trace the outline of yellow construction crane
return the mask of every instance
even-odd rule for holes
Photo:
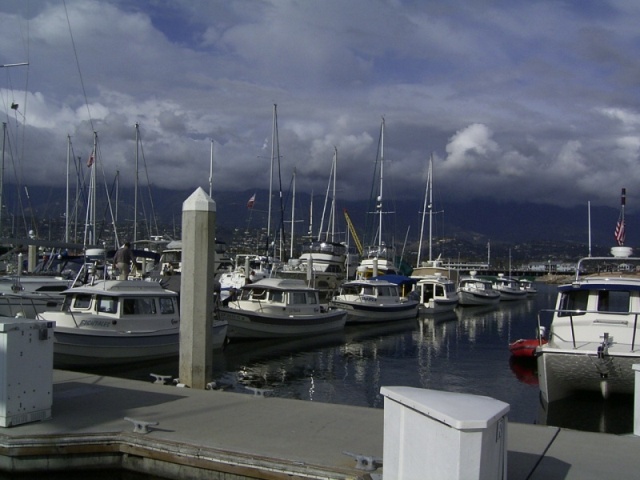
[[[358,252],[361,257],[364,253],[363,247],[357,234],[354,226],[346,209],[343,209],[344,215],[347,225],[355,244]]]

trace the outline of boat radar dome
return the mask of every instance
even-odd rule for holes
[[[625,246],[615,246],[611,248],[611,253],[614,257],[619,258],[626,258],[631,257],[633,251],[631,247]]]

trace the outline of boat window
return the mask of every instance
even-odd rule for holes
[[[290,305],[299,304],[306,304],[307,302],[306,296],[305,292],[289,292],[289,300],[288,304]]]
[[[270,300],[273,302],[278,303],[283,303],[283,298],[284,296],[282,291],[272,291],[270,296]]]
[[[576,291],[570,291],[562,293],[559,305],[559,311],[558,316],[567,316],[573,314],[579,310],[583,311],[587,309],[589,293],[587,290],[578,290]]]
[[[111,313],[117,313],[117,299],[112,297],[99,296],[97,299],[98,312]]]
[[[344,295],[357,295],[361,292],[358,291],[358,287],[354,285],[343,285],[341,294]]]
[[[426,302],[430,300],[430,299],[434,297],[434,285],[432,284],[427,284],[423,285],[423,293],[422,302]]]
[[[175,312],[175,306],[172,298],[168,297],[161,297],[160,299],[159,297],[159,302],[160,310],[161,314],[174,314]]]
[[[306,292],[306,303],[309,304],[315,304],[319,303],[318,300],[318,296],[317,298],[316,292]]]
[[[254,300],[266,300],[267,296],[267,290],[265,289],[259,289],[255,288],[257,289],[251,289],[251,298]]]
[[[73,304],[74,308],[83,309],[87,309],[90,307],[91,301],[92,296],[89,294],[78,294],[75,298]]]
[[[444,286],[440,285],[437,285],[435,290],[436,294],[436,296],[445,296],[445,290]]]
[[[135,315],[154,314],[156,313],[155,302],[153,298],[125,298],[123,301],[123,314],[128,315]]]
[[[368,285],[363,287],[363,294],[366,295],[375,295],[375,291],[373,287]]]
[[[598,292],[598,303],[597,310],[603,312],[616,312],[629,313],[629,299],[630,295],[628,291],[618,291],[602,290]]]

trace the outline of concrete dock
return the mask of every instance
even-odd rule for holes
[[[52,415],[50,419],[0,429],[0,472],[68,470],[74,468],[120,468],[148,473],[168,478],[265,479],[380,479],[384,470],[375,462],[382,458],[384,410],[327,404],[210,390],[200,390],[157,384],[121,379],[54,370]],[[508,480],[640,478],[640,437],[580,432],[545,426],[509,423],[507,434]]]

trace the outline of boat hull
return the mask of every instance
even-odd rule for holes
[[[497,289],[500,294],[500,298],[499,296],[500,301],[515,301],[522,300],[527,298],[527,293],[521,290],[501,289]]]
[[[175,356],[179,354],[179,329],[156,334],[145,334],[122,332],[110,332],[86,330],[76,328],[54,327],[54,364],[56,368],[65,368],[79,366],[99,366],[132,363]]]
[[[457,298],[453,299],[444,299],[439,298],[435,299],[432,299],[425,303],[421,303],[419,306],[419,312],[424,314],[431,315],[450,313],[454,311],[459,302]]]
[[[544,346],[539,349],[537,355],[538,371],[541,394],[544,401],[549,403],[559,400],[579,391],[599,392],[606,398],[611,394],[632,394],[634,390],[635,373],[632,366],[640,362],[640,352],[615,353],[610,350],[606,356],[599,358],[597,350],[582,350],[552,348]]]
[[[227,307],[222,307],[219,311],[220,319],[228,322],[228,328],[227,335],[229,339],[283,338],[299,336],[313,335],[337,331],[344,329],[346,318],[346,310],[331,310],[313,315],[295,315],[279,316],[246,310]]]
[[[346,324],[364,323],[383,322],[408,319],[417,317],[418,313],[418,303],[415,301],[409,301],[396,304],[380,305],[382,304],[368,304],[361,302],[351,302],[347,301],[333,300],[331,303],[334,307],[345,310],[347,314]]]
[[[464,306],[485,306],[498,305],[500,301],[500,295],[487,295],[480,292],[472,292],[461,290],[458,291],[459,301],[459,305]]]

